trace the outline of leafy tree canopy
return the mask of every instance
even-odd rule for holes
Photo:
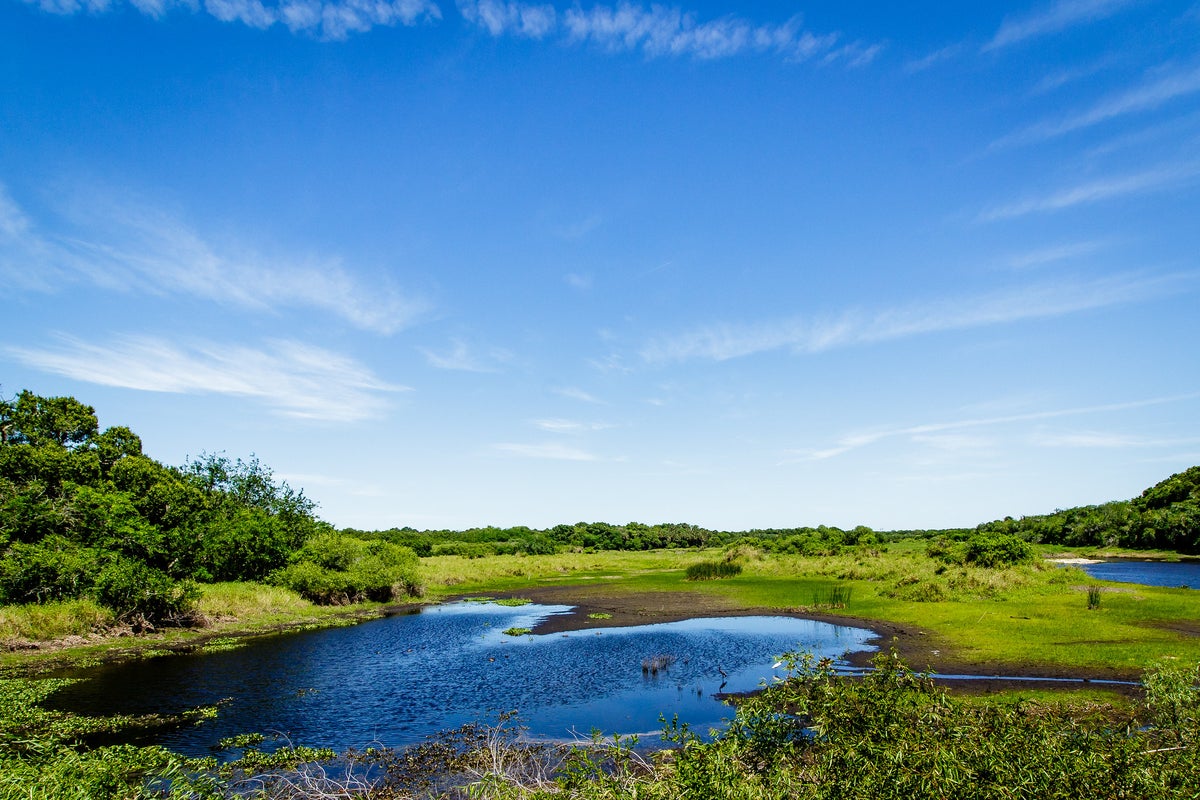
[[[88,596],[128,619],[147,624],[186,617],[195,594],[194,583],[219,580],[259,580],[288,563],[290,555],[314,535],[331,527],[316,518],[314,502],[281,481],[256,459],[232,459],[222,454],[203,454],[179,468],[165,466],[143,454],[141,439],[127,426],[100,429],[95,410],[72,397],[43,397],[24,390],[14,397],[0,399],[0,602],[26,604]]]

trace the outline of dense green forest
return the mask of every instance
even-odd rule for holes
[[[140,438],[126,426],[100,429],[94,409],[71,397],[42,397],[24,390],[11,399],[0,400],[0,602],[14,604],[90,598],[116,612],[125,622],[144,627],[166,621],[187,622],[199,583],[222,581],[267,581],[290,586],[317,600],[331,602],[390,597],[394,589],[415,590],[415,557],[408,549],[382,542],[370,543],[340,535],[314,515],[315,504],[301,492],[274,480],[271,471],[254,458],[233,460],[223,455],[204,454],[179,467],[166,466],[143,454]]]
[[[770,552],[817,555],[914,536],[963,541],[1000,537],[1034,543],[1154,548],[1200,553],[1200,466],[1172,476],[1132,499],[1017,519],[1007,518],[964,530],[876,532],[862,525],[849,530],[826,526],[727,532],[682,523],[614,525],[600,522],[564,524],[541,530],[524,527],[421,531],[402,527],[383,531],[337,530],[316,516],[314,501],[274,477],[261,462],[206,453],[178,467],[164,465],[144,454],[140,438],[128,426],[101,428],[93,408],[72,397],[43,397],[26,390],[9,399],[0,398],[0,603],[21,604],[89,597],[136,626],[187,621],[198,584],[221,581],[262,581],[286,586],[319,603],[343,603],[420,593],[417,556],[445,555],[544,554],[565,550],[643,550],[748,544]]]

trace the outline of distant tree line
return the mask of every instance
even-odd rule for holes
[[[899,537],[893,534],[877,532],[864,525],[848,530],[829,526],[759,529],[737,532],[713,530],[686,523],[647,524],[635,522],[619,525],[600,522],[579,522],[572,525],[562,524],[544,529],[534,529],[524,526],[505,528],[491,526],[458,531],[445,529],[419,531],[409,527],[367,532],[351,528],[341,530],[345,534],[367,540],[384,540],[411,548],[420,556],[449,555],[476,557],[511,554],[534,555],[564,551],[636,551],[658,549],[716,547],[744,543],[768,552],[806,555],[832,554],[846,547],[879,545]],[[903,535],[926,534],[922,531]]]
[[[1200,553],[1200,465],[1167,478],[1134,499],[1056,511],[1051,514],[991,521],[972,528],[877,531],[861,525],[848,530],[830,526],[719,531],[684,523],[645,524],[636,522],[618,525],[601,522],[582,522],[543,529],[489,526],[462,530],[419,530],[409,527],[372,531],[347,528],[342,533],[366,540],[382,540],[409,547],[420,556],[447,555],[474,557],[509,554],[537,555],[566,550],[639,550],[706,547],[745,544],[769,552],[802,555],[830,555],[849,547],[874,547],[898,540],[916,538],[938,539],[948,543],[934,546],[939,558],[953,558],[973,564],[994,559],[1007,564],[1027,560],[1026,550],[1013,542],[1174,550],[1183,553]],[[953,542],[976,542],[966,549],[949,547]]]

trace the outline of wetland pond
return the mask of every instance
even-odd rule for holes
[[[1103,580],[1133,583],[1154,586],[1200,589],[1200,561],[1163,562],[1131,560],[1114,560],[1077,565],[1083,570],[1093,577]]]
[[[283,733],[294,743],[342,750],[371,745],[403,746],[469,722],[496,722],[499,712],[516,711],[532,737],[555,740],[589,736],[594,729],[607,734],[640,734],[657,739],[661,716],[686,722],[699,733],[718,726],[734,712],[713,695],[752,690],[781,672],[772,666],[783,652],[802,651],[837,659],[851,652],[873,651],[875,634],[868,630],[794,618],[759,616],[698,619],[633,627],[605,628],[601,620],[580,631],[533,636],[504,634],[508,628],[532,628],[542,619],[571,610],[566,606],[506,607],[488,603],[451,603],[355,625],[261,638],[224,652],[159,657],[77,671],[71,676],[85,679],[58,692],[52,702],[55,707],[90,714],[174,712],[230,698],[217,717],[198,726],[163,732],[151,740],[188,755],[208,755],[218,739],[246,732]],[[657,656],[672,656],[675,661],[655,675],[643,670],[643,661]]]

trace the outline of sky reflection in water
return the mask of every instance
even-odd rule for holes
[[[833,658],[852,651],[873,650],[871,631],[783,617],[701,619],[628,628],[597,628],[562,634],[514,637],[503,634],[508,627],[532,627],[545,616],[569,610],[564,606],[499,607],[493,604],[457,603],[354,626],[275,637],[219,654],[168,657],[83,672],[90,679],[61,692],[57,706],[93,713],[171,711],[231,698],[216,721],[163,735],[155,741],[189,754],[206,754],[217,739],[246,731],[282,731],[296,743],[340,749],[377,743],[398,747],[470,721],[494,719],[499,712],[517,710],[532,734],[553,739],[588,734],[595,728],[607,733],[659,733],[661,716],[677,715],[701,732],[731,715],[731,709],[711,697],[716,691],[749,691],[772,676],[772,664],[784,651],[805,650]],[[675,655],[676,662],[657,676],[643,674],[642,659],[659,654]]]

